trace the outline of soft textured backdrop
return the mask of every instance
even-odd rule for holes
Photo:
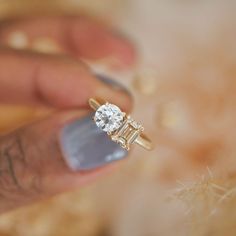
[[[76,235],[91,236],[159,236],[186,235],[190,236],[213,235],[236,235],[236,204],[235,188],[236,162],[236,130],[235,126],[236,112],[236,28],[235,1],[163,1],[149,0],[81,1],[41,1],[40,5],[35,1],[1,1],[0,9],[2,17],[18,14],[26,14],[29,10],[35,9],[39,12],[66,12],[86,10],[91,14],[109,18],[135,40],[140,56],[139,65],[132,71],[124,73],[112,72],[109,68],[109,59],[92,64],[98,70],[121,79],[133,92],[136,100],[134,115],[138,120],[143,120],[144,125],[157,146],[155,151],[148,153],[136,147],[130,157],[114,174],[107,176],[91,186],[77,192],[62,195],[50,200],[0,217],[0,235],[15,236],[72,236]],[[22,108],[11,108],[3,106],[0,111],[0,128],[5,131],[7,127],[30,120],[38,112]]]

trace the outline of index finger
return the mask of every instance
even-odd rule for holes
[[[88,99],[91,97],[99,97],[116,104],[127,110],[131,108],[131,99],[126,90],[122,86],[118,87],[116,83],[111,80],[108,81],[99,79],[99,77],[94,76],[86,66],[78,60],[66,57],[50,56],[47,55],[0,48],[0,102],[5,103],[35,105],[52,106],[58,108],[70,108],[74,107],[79,108],[83,108],[88,107]]]

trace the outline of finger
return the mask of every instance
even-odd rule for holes
[[[75,112],[55,114],[49,118],[16,131],[0,139],[0,212],[6,211],[22,205],[30,203],[40,199],[48,197],[58,193],[80,187],[87,183],[95,180],[98,176],[103,174],[113,166],[108,164],[126,157],[127,152],[117,144],[110,140],[106,134],[95,126],[91,115],[86,116],[86,112]]]
[[[53,56],[48,56],[40,54],[30,53],[6,49],[0,49],[0,101],[6,103],[37,105],[43,105],[63,108],[76,107],[88,107],[88,99],[91,97],[98,97],[116,104],[126,110],[130,108],[131,104],[131,99],[127,92],[123,86],[118,86],[117,83],[110,80],[105,80],[98,76],[94,76],[86,66],[77,60],[63,57]]]
[[[65,52],[88,59],[96,60],[104,58],[115,58],[117,63],[118,63],[125,67],[134,65],[136,58],[136,54],[133,46],[127,38],[116,32],[107,25],[97,21],[90,19],[87,17],[34,17],[36,18],[31,18],[12,21],[10,23],[2,25],[0,32],[0,41],[1,43],[18,47],[24,47],[44,50],[40,45],[45,44],[51,46],[52,50]],[[53,47],[52,41],[55,43]]]

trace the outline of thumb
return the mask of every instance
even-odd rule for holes
[[[128,153],[118,145],[110,140],[105,133],[97,128],[92,119],[92,114],[89,114],[85,111],[75,112],[63,112],[57,113],[46,119],[22,128],[14,132],[0,138],[0,213],[50,196],[55,194],[75,188],[95,179],[99,175],[104,173],[110,168],[103,168],[107,164],[116,160],[124,158]]]

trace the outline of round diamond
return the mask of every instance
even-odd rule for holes
[[[101,128],[103,131],[108,132],[112,132],[116,130],[122,125],[124,117],[123,113],[121,111],[116,105],[110,104],[109,105],[108,103],[103,105],[98,108],[95,114],[94,120],[95,120],[97,126]]]

